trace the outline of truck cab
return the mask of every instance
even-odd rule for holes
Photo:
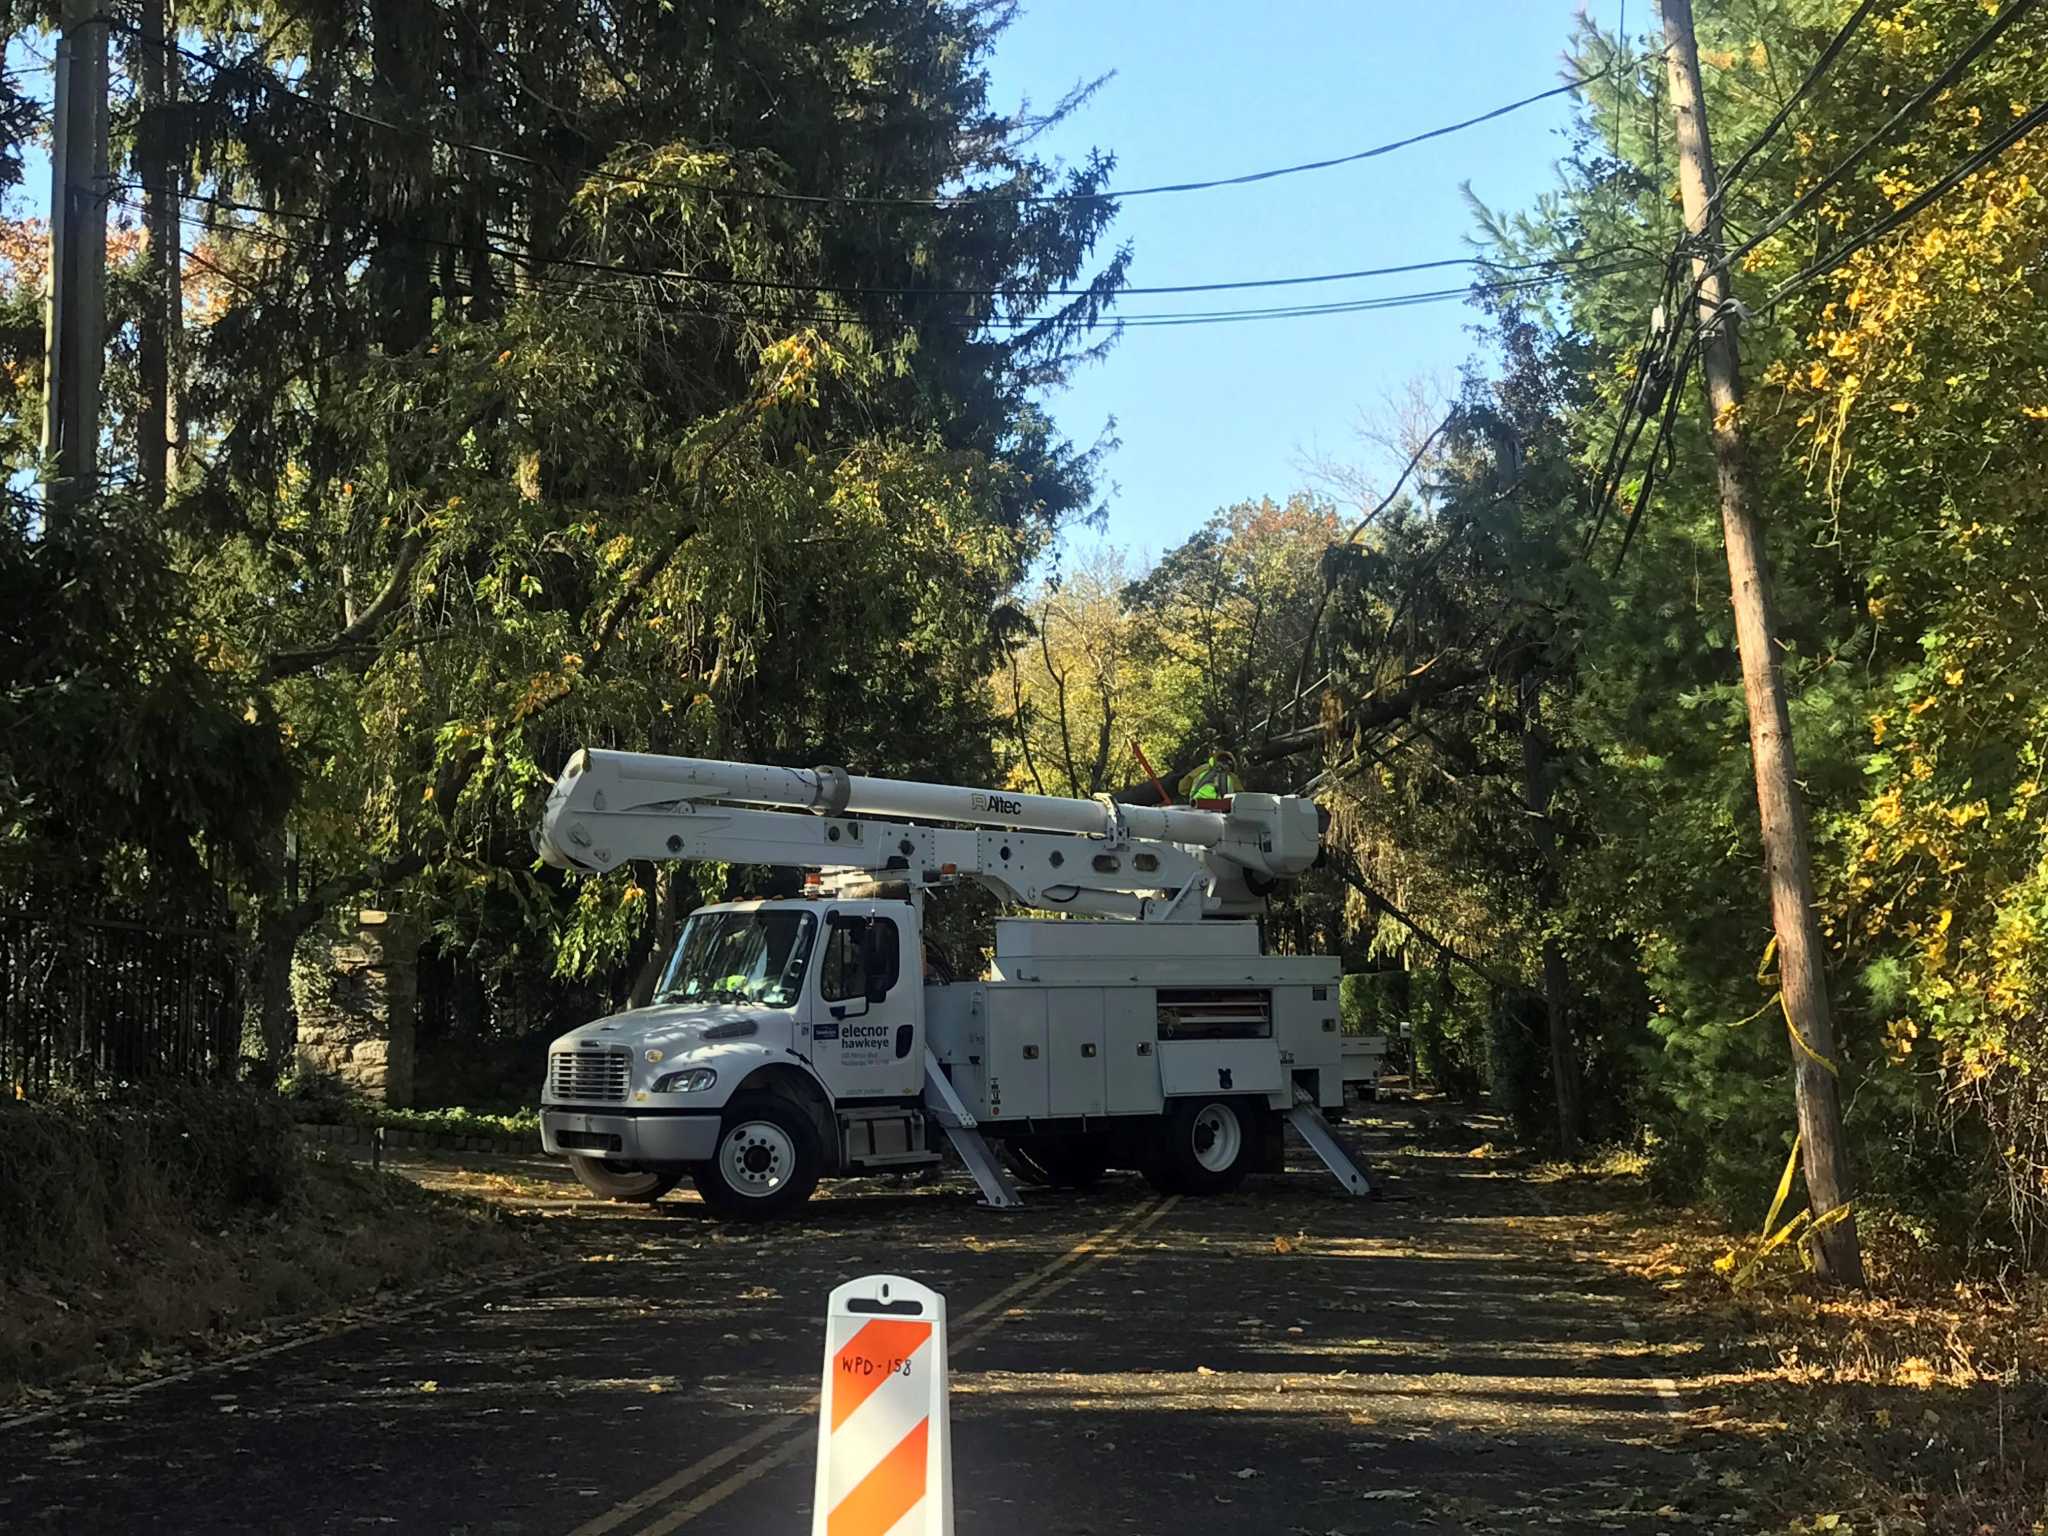
[[[819,898],[726,903],[701,908],[688,918],[650,1004],[583,1025],[552,1042],[540,1106],[545,1150],[568,1158],[579,1179],[595,1192],[619,1198],[655,1199],[689,1174],[710,1203],[735,1214],[764,1216],[807,1197],[820,1174],[931,1162],[918,1106],[925,1055],[920,931],[916,910],[908,900]]]

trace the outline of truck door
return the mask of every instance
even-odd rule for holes
[[[898,914],[837,910],[827,912],[825,941],[817,978],[811,1037],[812,1062],[836,1099],[915,1095],[920,1089],[923,1073],[920,1009],[923,983],[909,908]]]

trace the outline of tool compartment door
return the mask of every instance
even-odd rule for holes
[[[1260,987],[1208,987],[1204,988],[1161,988],[1157,990],[1158,1049],[1162,1087],[1168,1097],[1221,1093],[1274,1095],[1282,1092],[1285,1078],[1273,1026],[1273,989]]]
[[[989,1024],[986,1062],[990,1118],[1004,1120],[1045,1117],[1049,1113],[1048,1032],[1048,993],[1043,987],[991,985],[988,989]]]
[[[1107,1112],[1113,1114],[1158,1114],[1163,1108],[1156,1020],[1156,999],[1152,987],[1106,988],[1104,1020]]]
[[[1106,1112],[1106,1063],[1104,1057],[1104,996],[1101,988],[1067,987],[1048,990],[1049,1115],[1056,1116],[1098,1116]]]

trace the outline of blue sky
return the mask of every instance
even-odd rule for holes
[[[1260,6],[1237,0],[1025,0],[1025,11],[999,44],[990,70],[998,103],[1050,104],[1078,80],[1117,71],[1088,105],[1040,142],[1042,152],[1075,161],[1093,144],[1117,155],[1117,185],[1209,178],[1344,153],[1472,115],[1556,84],[1579,0],[1272,0]],[[1047,402],[1069,437],[1091,442],[1113,417],[1122,446],[1108,462],[1109,541],[1156,556],[1192,532],[1220,505],[1308,485],[1315,456],[1368,463],[1380,452],[1356,440],[1357,425],[1418,376],[1452,383],[1476,345],[1464,305],[1442,304],[1399,310],[1230,325],[1128,330],[1111,355]],[[1380,159],[1242,188],[1127,200],[1111,235],[1134,246],[1133,285],[1281,276],[1467,255],[1473,224],[1459,189],[1466,180],[1489,206],[1524,207],[1551,184],[1571,111],[1563,97],[1492,123]],[[1298,302],[1298,291],[1126,300],[1127,311]],[[1305,290],[1333,297],[1456,286],[1458,274],[1432,273]],[[1594,17],[1612,29],[1618,0],[1594,0]]]

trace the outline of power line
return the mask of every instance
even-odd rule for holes
[[[1837,247],[1773,290],[1760,307],[1770,309],[1838,268],[1863,248],[1904,224],[2008,150],[2048,118],[2048,102],[2017,120],[1982,149],[1965,159],[1917,197]],[[1669,440],[1682,387],[1708,328],[1720,320],[1710,316],[1702,325],[1686,327],[1686,341],[1666,386],[1663,411],[1647,465],[1611,574],[1619,574],[1656,481],[1657,457]],[[1898,123],[1946,87],[2032,0],[2017,0],[1935,80],[1827,176],[1830,183],[1857,162]],[[1745,162],[1777,128],[1872,5],[1867,3],[1856,13],[1779,116],[1741,158]],[[1611,479],[1604,476],[1600,512],[1585,546],[1589,555],[1607,504],[1625,475],[1643,426],[1639,424],[1617,466],[1610,452]],[[1722,260],[1722,266],[1752,249],[1799,210],[1796,204],[1761,229],[1745,246]],[[1704,275],[1688,290],[1687,307],[1697,298]]]
[[[950,196],[912,197],[739,188],[712,182],[642,176],[596,168],[583,174],[617,184],[705,193],[726,197],[807,205],[833,205],[941,212],[1002,205],[1078,205],[1241,186],[1362,162],[1469,129],[1590,85],[1615,72],[1618,59],[1603,69],[1475,115],[1354,152],[1231,176],[1089,192],[1035,193],[976,192]],[[268,72],[225,61],[166,39],[161,45],[211,70],[250,79],[276,94],[312,108],[406,136],[423,137],[446,147],[550,172],[560,169],[520,152],[450,137],[296,92]],[[112,27],[141,39],[139,27],[116,18],[102,18]]]
[[[1136,326],[1221,323],[1359,313],[1461,299],[1477,293],[1518,291],[1551,284],[1569,277],[1597,277],[1643,264],[1640,257],[1566,270],[1555,267],[1536,276],[1499,279],[1456,287],[1299,305],[1225,310],[1147,311],[1132,315],[1068,317],[1058,311],[1013,316],[896,318],[905,325],[932,322],[1015,329],[1066,323],[1090,330],[1125,324]],[[753,286],[655,268],[633,267],[568,257],[541,257],[485,242],[482,253],[524,269],[529,280],[538,277],[537,267],[557,267],[611,277],[715,286]],[[822,285],[763,283],[759,287],[796,291],[824,299],[945,293],[949,290],[837,289]],[[763,318],[799,317],[876,323],[882,318],[841,306],[830,309],[754,312]],[[232,232],[249,233],[298,249],[327,250],[341,248],[344,242],[292,240],[259,225],[229,225]],[[645,303],[644,291],[621,284],[594,284],[583,287],[554,282],[549,291],[571,294],[609,287],[613,296]],[[191,200],[228,209],[278,216],[279,211],[207,194],[188,194]],[[398,234],[398,240],[477,255],[477,246],[432,236]],[[1384,269],[1388,273],[1421,270],[1460,263],[1418,263]],[[1167,293],[1211,290],[1208,285],[1183,285],[1143,291]],[[181,214],[181,221],[203,229],[221,228],[209,221]],[[1541,268],[1552,264],[1536,262],[1500,266],[1501,271]],[[296,213],[285,215],[319,223],[318,214]],[[647,306],[662,313],[683,313],[672,306]],[[135,208],[131,199],[121,198],[121,206]],[[1090,296],[1088,290],[1072,290],[1077,296]],[[382,241],[384,232],[365,231]],[[1594,256],[1570,259],[1590,263]],[[957,290],[972,297],[980,291]]]
[[[1167,328],[1335,316],[1405,308],[1466,299],[1478,293],[1528,290],[1562,281],[1565,273],[1311,305],[1221,310],[1149,311],[1133,315],[1069,316],[1059,312],[977,318],[946,316],[922,317],[875,315],[848,308],[807,308],[706,310],[656,303],[643,293],[612,284],[568,285],[555,281],[539,281],[529,272],[506,286],[513,292],[561,298],[585,297],[635,308],[649,316],[705,318],[776,323],[844,323],[914,330],[927,325],[944,325],[969,331],[988,329],[1021,331],[1050,326],[1084,330]],[[252,228],[245,232],[297,249],[333,249],[332,243],[296,241],[270,230]],[[431,266],[410,269],[433,273]]]
[[[1663,286],[1638,349],[1634,377],[1621,403],[1605,462],[1593,488],[1597,492],[1580,556],[1589,560],[1633,460],[1641,435],[1670,393],[1675,395],[1680,379],[1673,374],[1672,359],[1678,333],[1674,303],[1690,238],[1683,236],[1676,241],[1666,263]]]
[[[1944,91],[2023,14],[2034,7],[2038,0],[2013,0],[1949,65],[1847,156],[1823,175],[1811,188],[1739,246],[1719,258],[1712,269],[1726,270],[1796,217],[1814,206],[1822,196],[1878,147],[1898,125],[1917,113]]]
[[[809,293],[848,297],[945,298],[1008,298],[1097,297],[1098,289],[1061,286],[1037,289],[859,286],[702,276],[670,269],[600,261],[575,256],[533,257],[548,264],[593,272],[751,290]],[[1289,287],[1473,266],[1504,272],[1545,270],[1565,276],[1565,267],[1613,261],[1621,253],[1608,251],[1549,261],[1497,264],[1482,257],[1435,260],[1307,276],[1168,285],[1124,287],[1099,292],[1107,300],[1137,295],[1172,295]],[[522,259],[509,252],[499,251],[507,259]]]
[[[1791,205],[1774,216],[1739,245],[1704,265],[1688,289],[1681,307],[1693,308],[1708,277],[1730,268],[1817,201],[1821,195],[1864,160],[1900,124],[1944,92],[2022,14],[2033,7],[2037,0],[2011,0],[2010,4],[1929,83]],[[2025,134],[2034,121],[2031,115],[1905,209],[1898,210],[1779,288],[1761,307],[1768,308],[1799,291],[1922,208]],[[1710,228],[1717,213],[1718,192],[1707,203]],[[1719,323],[1719,317],[1709,315],[1696,330]],[[1745,160],[1761,143],[1764,135],[1744,153]],[[1870,7],[1866,4],[1851,20],[1851,25]],[[1847,26],[1834,42],[1843,42]]]
[[[550,256],[494,251],[505,258],[641,278],[654,278],[751,291],[809,293],[854,297],[951,298],[1012,298],[1089,297],[1097,290],[1067,286],[1021,287],[888,286],[741,278],[567,256]],[[1522,262],[1498,262],[1484,256],[1425,260],[1377,267],[1285,277],[1126,287],[1113,290],[1115,297],[1187,294],[1295,287],[1468,267],[1500,272],[1531,272],[1600,264],[1641,252],[1636,247],[1618,247],[1600,251]],[[185,192],[184,198],[225,210],[313,222],[326,222],[326,216],[309,210],[281,209],[202,192]],[[478,248],[469,242],[409,232],[379,230],[376,237],[437,246],[471,254]],[[493,240],[512,241],[519,237],[492,230]],[[117,183],[124,190],[144,190],[139,183]]]
[[[1096,295],[1097,289],[1056,286],[1041,288],[999,288],[842,285],[781,280],[733,278],[564,256],[537,258],[551,264],[645,278],[657,278],[737,289],[833,294],[850,297],[959,298],[1011,298],[1086,297]],[[1622,252],[1611,250],[1570,257],[1520,263],[1497,263],[1483,256],[1429,260],[1370,268],[1295,276],[1163,285],[1118,287],[1105,295],[1118,298],[1283,288],[1401,275],[1461,267],[1476,267],[1501,272],[1555,270],[1578,264],[1594,264],[1615,259]]]
[[[1722,177],[1709,206],[1716,206],[1753,159],[1778,133],[1809,92],[1829,70],[1837,57],[1876,6],[1879,0],[1863,0],[1857,9],[1831,39],[1793,93],[1784,103],[1766,126],[1739,155]]]
[[[1702,331],[1695,327],[1690,332],[1669,377],[1663,412],[1645,464],[1644,476],[1624,530],[1621,544],[1609,573],[1610,581],[1618,576],[1629,552],[1657,481],[1658,460],[1669,444],[1686,383],[1701,348]]]
[[[2009,126],[2007,130],[1909,202],[1854,237],[1847,240],[1779,286],[1763,301],[1762,308],[1772,308],[1835,270],[1868,245],[1912,219],[1965,180],[2001,156],[2048,119],[2048,102],[2044,102]]]
[[[2012,147],[2048,118],[2047,102],[2011,124],[2006,130],[1913,199],[1780,284],[1759,307],[1770,309],[1837,269],[1859,251],[1903,225]],[[1721,321],[1712,315],[1701,324],[1684,327],[1686,340],[1666,383],[1666,396],[1650,404],[1650,412],[1664,406],[1646,470],[1612,570],[1617,575],[1626,557],[1656,481],[1657,460],[1673,429],[1679,395],[1708,328]],[[2034,0],[2017,0],[1937,77],[1826,177],[1813,196],[1857,163],[1900,122],[1946,88]],[[1589,556],[1609,503],[1626,474],[1647,418],[1639,422],[1621,449],[1625,422],[1620,424],[1600,483],[1602,496],[1584,550]],[[1865,3],[1841,31],[1780,114],[1738,161],[1738,170],[1777,129],[1873,4]],[[1760,243],[1801,209],[1796,202],[1718,264],[1723,267]],[[1684,307],[1694,304],[1706,276],[1704,272],[1689,288]],[[1679,328],[1667,328],[1663,360],[1668,361]],[[1674,267],[1689,240],[1687,236],[1674,253]],[[1632,392],[1626,410],[1633,408],[1637,392]]]

